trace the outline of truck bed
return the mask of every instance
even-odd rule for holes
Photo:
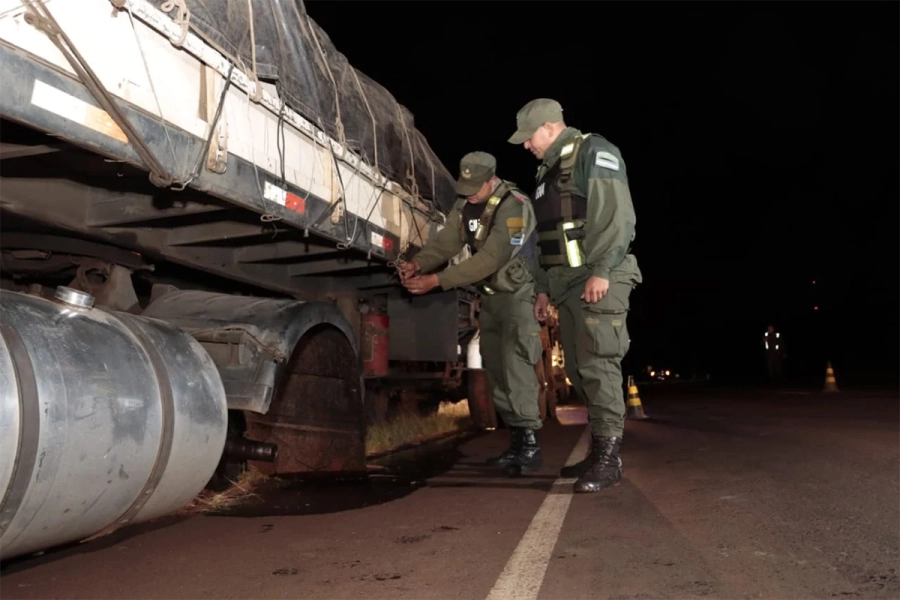
[[[247,1],[190,1],[166,14],[159,0],[48,0],[28,9],[19,0],[0,2],[0,59],[5,87],[0,95],[0,208],[2,212],[4,264],[8,271],[53,270],[52,254],[98,255],[91,245],[102,244],[106,258],[116,253],[115,263],[140,267],[162,260],[290,296],[316,278],[342,277],[360,288],[385,282],[399,253],[413,254],[443,223],[443,210],[453,202],[452,178],[413,125],[411,115],[377,84],[353,69],[306,14],[300,1],[289,6],[253,0],[251,18]],[[255,76],[249,39],[251,21],[257,49]],[[39,26],[61,30],[59,46]],[[188,10],[190,29],[182,41],[182,26]]]

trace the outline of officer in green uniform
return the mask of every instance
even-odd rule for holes
[[[598,134],[586,134],[565,124],[560,103],[549,99],[535,99],[524,106],[517,114],[517,131],[507,140],[528,150],[541,162],[536,177],[536,189],[533,201],[539,235],[539,268],[535,271],[536,285],[535,317],[543,322],[549,302],[557,306],[567,375],[587,405],[592,436],[592,448],[585,460],[561,470],[562,477],[577,477],[574,492],[596,492],[618,483],[623,475],[620,451],[623,436],[625,411],[621,363],[630,346],[626,320],[632,289],[643,280],[635,256],[629,252],[634,235],[636,219],[620,149]]]
[[[481,353],[497,411],[510,430],[512,443],[502,454],[488,461],[490,466],[503,467],[505,475],[514,476],[535,471],[542,466],[542,455],[534,433],[542,427],[538,404],[539,389],[534,366],[541,358],[540,324],[536,321],[533,310],[535,298],[533,274],[535,269],[537,233],[531,200],[510,182],[496,177],[496,158],[484,152],[472,152],[462,157],[456,190],[460,198],[448,215],[444,228],[410,261],[399,266],[405,288],[416,294],[423,294],[437,287],[447,290],[466,285],[476,285],[482,300],[480,317]],[[467,244],[473,256],[436,274],[428,274],[462,251]]]

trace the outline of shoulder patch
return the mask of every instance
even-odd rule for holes
[[[618,171],[620,167],[619,159],[614,155],[607,151],[602,150],[596,152],[594,164],[597,166],[603,167],[614,171]]]
[[[517,235],[520,239],[523,236],[525,221],[523,217],[511,217],[506,219],[506,224],[512,245],[517,245],[516,242],[512,241]]]

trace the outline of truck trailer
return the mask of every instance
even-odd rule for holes
[[[0,405],[0,560],[108,533],[122,526],[162,516],[189,502],[212,479],[252,464],[269,474],[364,473],[366,424],[389,417],[394,405],[432,411],[441,399],[460,401],[486,390],[477,356],[479,296],[474,287],[413,297],[398,284],[396,266],[416,253],[443,225],[455,198],[453,178],[416,127],[412,114],[376,82],[352,67],[298,1],[224,0],[1,0],[0,5]],[[535,371],[542,384],[542,414],[551,419],[557,399],[568,393],[552,328],[544,332],[546,358]]]

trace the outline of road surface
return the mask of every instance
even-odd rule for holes
[[[561,599],[740,598],[900,598],[900,454],[897,395],[844,391],[836,396],[791,391],[730,391],[701,387],[670,390],[648,386],[640,390],[647,421],[628,421],[624,449],[625,481],[606,493],[571,495],[571,481],[558,481],[557,468],[580,457],[586,449],[583,408],[567,407],[541,432],[546,468],[534,477],[511,480],[497,476],[480,464],[505,446],[507,431],[490,432],[458,442],[423,460],[399,462],[361,482],[297,483],[253,501],[233,515],[166,519],[138,526],[95,541],[6,563],[0,575],[0,594],[4,599],[257,598]]]

